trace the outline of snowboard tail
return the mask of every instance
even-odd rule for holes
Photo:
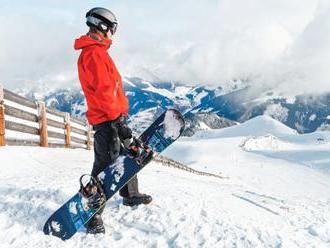
[[[77,231],[84,231],[85,225],[98,211],[100,209],[93,209],[88,207],[87,200],[78,192],[50,217],[45,224],[43,230],[46,235],[53,235],[64,240],[70,239]],[[184,119],[182,115],[178,110],[172,109],[166,111],[153,122],[139,137],[143,144],[151,149],[154,157],[163,151],[176,140],[180,137],[184,129],[185,125]],[[135,158],[129,156],[121,155],[116,161],[116,162],[110,165],[102,172],[98,176],[98,178],[102,184],[102,187],[107,200],[109,199],[123,187],[145,166],[154,159],[149,160],[145,163],[142,162]]]

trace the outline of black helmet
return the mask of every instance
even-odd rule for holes
[[[87,19],[86,24],[90,27],[92,26],[97,28],[99,30],[104,33],[106,33],[110,30],[112,34],[113,35],[116,31],[118,23],[116,18],[114,14],[106,8],[97,7],[92,9],[86,13],[86,17]]]

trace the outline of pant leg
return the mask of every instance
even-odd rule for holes
[[[130,197],[139,193],[138,186],[138,179],[136,174],[119,192],[120,196],[125,197]]]
[[[101,172],[109,165],[113,163],[118,157],[120,152],[120,141],[118,137],[117,129],[113,126],[111,122],[107,122],[97,126],[96,131],[94,135],[94,161],[91,175],[95,177]]]

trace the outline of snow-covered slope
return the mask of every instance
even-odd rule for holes
[[[296,131],[290,128],[270,117],[265,115],[261,116],[258,116],[252,119],[247,121],[243,124],[235,126],[230,127],[225,129],[215,130],[211,132],[207,131],[203,131],[199,132],[195,135],[195,138],[207,138],[205,139],[216,138],[236,137],[245,136],[254,136],[265,135],[271,133],[275,135],[281,136],[285,135],[296,134]]]
[[[185,163],[193,168],[229,176],[229,180],[195,175],[169,168],[153,163],[146,167],[139,175],[141,191],[152,194],[154,199],[152,205],[130,208],[122,206],[121,199],[118,195],[109,201],[103,215],[107,234],[94,237],[79,233],[67,242],[43,235],[42,226],[49,215],[67,200],[78,188],[78,179],[80,175],[90,171],[93,160],[93,153],[85,150],[50,149],[25,147],[10,147],[0,148],[1,185],[0,206],[0,245],[6,247],[194,247],[329,247],[330,239],[330,175],[327,170],[330,166],[330,132],[323,132],[306,135],[299,135],[275,121],[266,117],[261,117],[242,124],[219,131],[209,130],[202,131],[203,136],[196,135],[190,138],[183,137],[166,151],[165,155]]]

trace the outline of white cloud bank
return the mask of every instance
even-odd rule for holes
[[[99,1],[97,5],[111,8],[116,14],[120,22],[119,29],[110,52],[116,61],[122,74],[127,75],[157,78],[161,80],[170,80],[219,85],[233,78],[250,78],[256,84],[266,84],[280,88],[279,90],[300,93],[317,93],[330,91],[328,64],[330,60],[330,8],[329,0],[204,0],[178,1],[136,1],[114,1],[113,5],[106,1]],[[48,1],[32,0],[27,4],[22,1],[5,1],[0,18],[1,24],[0,81],[8,87],[18,87],[24,82],[31,82],[31,85],[43,82],[53,86],[77,85],[76,59],[78,54],[73,51],[73,39],[85,32],[84,13],[94,5],[83,1]]]

